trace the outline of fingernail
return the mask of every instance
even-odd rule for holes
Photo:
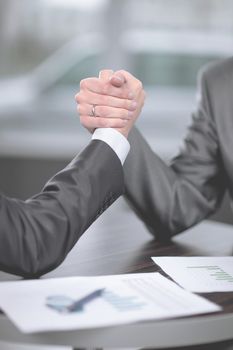
[[[120,82],[118,83],[123,84],[124,81],[123,81],[121,77],[117,76],[113,75],[115,76],[110,77],[109,81],[110,80],[111,81],[112,80],[116,82]]]
[[[130,104],[130,109],[133,110],[135,110],[137,107],[137,102],[136,101],[132,101],[131,106]]]
[[[120,82],[124,82],[122,78],[118,76],[115,75],[114,78],[120,81]]]

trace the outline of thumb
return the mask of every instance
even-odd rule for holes
[[[125,82],[126,82],[125,78],[123,74],[119,72],[114,73],[112,76],[111,76],[109,80],[112,85],[116,87],[122,87]]]

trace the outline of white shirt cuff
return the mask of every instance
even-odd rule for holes
[[[130,149],[130,145],[128,141],[121,133],[114,129],[110,128],[99,128],[94,131],[94,132],[92,136],[92,140],[96,140],[94,139],[100,140],[108,144],[113,150],[117,155],[120,160],[122,165],[123,165],[126,158],[128,154]]]

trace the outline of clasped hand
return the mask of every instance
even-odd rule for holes
[[[99,78],[89,78],[85,79],[80,82],[80,92],[75,97],[78,104],[77,109],[80,114],[80,123],[92,133],[97,128],[113,128],[117,130],[127,137],[131,129],[139,115],[144,104],[145,97],[145,93],[141,82],[128,72],[121,70],[114,73],[112,70],[102,70],[99,75]]]

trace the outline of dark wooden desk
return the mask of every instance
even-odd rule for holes
[[[150,256],[173,256],[212,255],[221,256],[233,254],[233,226],[207,221],[178,236],[168,245],[159,245],[147,231],[144,226],[126,206],[118,203],[111,208],[90,228],[73,249],[62,265],[42,278],[46,278],[83,275],[96,275],[160,271],[151,259]],[[6,317],[0,317],[0,340],[29,343],[54,344],[81,347],[148,347],[159,348],[189,346],[200,344],[210,344],[209,347],[198,347],[202,349],[230,349],[233,344],[233,293],[213,293],[204,295],[209,299],[223,306],[223,311],[214,315],[202,315],[193,317],[153,322],[141,323],[119,327],[113,327],[98,329],[67,332],[56,332],[33,335],[24,335],[17,330]],[[0,280],[12,279],[12,276],[1,273]],[[217,348],[219,341],[226,341]]]

